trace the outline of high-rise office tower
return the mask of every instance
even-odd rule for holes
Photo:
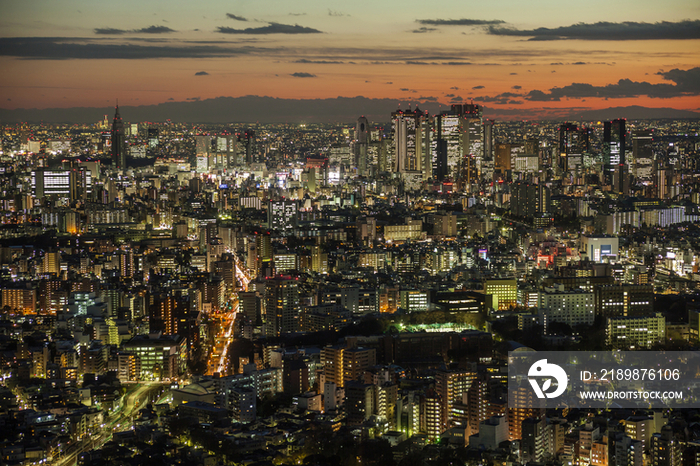
[[[487,180],[491,180],[493,178],[494,162],[493,160],[494,154],[493,130],[494,120],[485,120],[483,123],[483,153],[482,164],[480,172],[481,177],[485,176]]]
[[[645,184],[653,183],[656,172],[656,167],[654,159],[652,131],[648,130],[634,130],[632,136],[633,150],[632,173],[639,181]]]
[[[558,163],[561,169],[566,172],[573,169],[582,164],[583,153],[589,150],[589,130],[586,128],[579,128],[576,124],[570,123],[565,123],[559,127],[559,156]]]
[[[459,116],[448,112],[444,112],[434,118],[434,136],[432,139],[432,174],[435,179],[441,181],[447,177],[452,176],[456,173],[460,158],[461,153],[460,148],[459,123]]]
[[[237,139],[235,135],[230,134],[218,135],[216,141],[217,167],[228,169],[232,168],[236,164]]]
[[[124,126],[117,104],[115,108],[115,114],[112,126],[111,135],[111,153],[113,166],[121,170],[126,169],[126,150]]]
[[[494,168],[499,171],[503,174],[508,171],[512,169],[511,160],[512,144],[504,143],[499,143],[495,145],[495,151]]]
[[[148,128],[147,132],[148,142],[148,149],[155,149],[159,143],[159,132],[158,128]]]
[[[618,192],[622,192],[624,185],[624,175],[626,172],[626,119],[618,119],[604,122],[604,158],[606,182]]]
[[[369,125],[369,123],[366,117],[362,116],[357,119],[354,142],[354,162],[359,174],[364,176],[367,172],[368,162]]]
[[[482,169],[484,157],[484,136],[482,126],[482,107],[475,104],[452,105],[451,110],[443,112],[435,117],[433,121],[433,137],[431,143],[432,166],[433,176],[439,180],[449,177],[457,181],[462,186],[474,180]]]
[[[460,118],[462,141],[462,157],[474,159],[475,173],[479,174],[482,170],[484,148],[483,147],[482,122],[482,107],[476,104],[463,104],[452,108],[461,107]],[[463,169],[459,176],[464,176],[465,172]]]
[[[255,138],[255,131],[252,129],[247,129],[243,135],[245,151],[245,160],[247,164],[259,162],[258,158],[257,149]]]
[[[210,165],[211,141],[211,136],[196,136],[195,139],[196,168],[197,173],[203,173],[208,172]]]
[[[391,129],[392,149],[388,155],[393,156],[393,172],[403,173],[413,171],[421,171],[425,156],[427,133],[427,128],[426,121],[427,115],[418,108],[411,110],[410,107],[407,111],[398,110],[392,113],[392,125]]]

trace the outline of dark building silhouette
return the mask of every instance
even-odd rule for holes
[[[119,112],[118,105],[115,108],[115,113],[111,133],[111,152],[113,166],[122,170],[126,168],[126,152],[125,135],[123,122]]]
[[[513,215],[525,218],[532,218],[538,215],[549,211],[550,203],[550,191],[548,187],[540,185],[523,182],[512,183],[511,190],[511,211]]]
[[[258,157],[256,144],[255,137],[255,131],[252,129],[247,129],[244,134],[245,159],[246,163],[254,163],[259,162]]]
[[[624,178],[627,172],[626,157],[626,119],[618,119],[604,122],[604,157],[606,181],[608,185],[613,186],[615,190],[620,193],[624,191]]]
[[[590,138],[590,130],[586,128],[580,128],[575,124],[566,122],[559,127],[559,166],[565,171],[582,164],[582,155],[589,150]]]
[[[369,138],[369,121],[362,115],[357,121],[356,125],[355,136],[354,157],[355,155],[355,165],[360,175],[366,174],[367,170],[367,153]]]

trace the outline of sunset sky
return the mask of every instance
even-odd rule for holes
[[[102,107],[119,99],[120,105],[141,105],[229,96],[252,95],[304,99],[360,96],[446,104],[472,100],[495,109],[540,113],[549,109],[576,108],[589,109],[634,105],[700,110],[700,3],[696,0],[638,0],[565,2],[560,0],[424,1],[314,1],[70,0],[0,0],[0,108]]]

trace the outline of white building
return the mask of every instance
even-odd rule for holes
[[[538,301],[539,317],[539,322],[544,328],[546,333],[549,325],[553,322],[558,322],[567,324],[571,326],[582,325],[592,325],[595,319],[594,304],[594,293],[582,290],[575,290],[565,291],[561,284],[551,288],[545,288],[545,291],[539,293]]]
[[[580,251],[582,256],[585,255],[592,261],[597,262],[602,262],[604,258],[609,257],[615,259],[619,253],[619,238],[610,236],[588,236],[582,235],[580,241]]]
[[[666,332],[665,319],[661,313],[656,313],[655,316],[647,317],[616,317],[607,319],[606,334],[606,343],[616,349],[628,349],[649,348],[656,343],[664,340]]]

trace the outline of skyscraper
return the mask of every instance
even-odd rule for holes
[[[626,134],[626,119],[618,119],[604,122],[604,153],[605,175],[607,184],[613,186],[614,190],[621,193],[624,189],[624,178],[627,170],[626,159],[626,146],[625,142]]]
[[[255,131],[252,129],[247,129],[244,134],[245,160],[247,164],[254,163],[258,162],[258,157],[256,144],[255,139]]]
[[[458,106],[463,110],[460,114],[460,130],[462,137],[462,159],[469,158],[473,159],[474,170],[474,174],[481,173],[484,155],[482,127],[482,107],[476,104],[465,104]],[[462,170],[459,176],[462,177],[469,175],[468,171]],[[468,165],[462,160],[463,167]]]
[[[576,124],[570,123],[563,123],[559,129],[559,166],[564,171],[571,170],[582,164],[583,153],[589,150],[589,130],[586,128],[579,128]]]
[[[224,134],[218,136],[216,139],[217,167],[227,169],[233,168],[236,164],[237,140],[236,136],[231,134]]]
[[[211,136],[196,136],[195,139],[196,165],[196,169],[197,173],[203,173],[208,172],[211,167],[210,161],[211,145]]]
[[[126,158],[125,135],[123,122],[119,112],[118,105],[115,108],[115,114],[112,126],[111,135],[111,142],[112,162],[114,167],[121,170],[126,169]]]
[[[410,108],[406,111],[398,110],[392,113],[392,139],[393,150],[391,155],[393,155],[393,171],[401,173],[412,171],[421,171],[424,160],[424,154],[426,149],[424,141],[427,138],[425,120],[427,115],[418,108],[412,111]]]
[[[433,128],[435,134],[432,141],[432,162],[433,176],[439,180],[449,177],[463,185],[474,180],[482,168],[484,157],[484,137],[482,127],[482,107],[475,104],[452,105],[451,110],[443,112],[435,117]]]
[[[360,175],[365,175],[367,171],[368,161],[369,124],[367,117],[361,116],[357,121],[355,132],[354,144],[354,151],[355,165]]]
[[[480,176],[490,180],[493,178],[494,163],[493,158],[494,151],[493,130],[494,120],[485,120],[483,124],[483,154],[482,165],[480,171]]]
[[[442,181],[447,177],[455,174],[460,155],[459,124],[459,117],[449,112],[444,112],[434,118],[434,128],[435,135],[432,139],[432,176],[437,180]]]
[[[148,149],[150,150],[154,149],[158,146],[159,142],[159,132],[158,128],[148,128],[147,132],[148,142]]]
[[[635,130],[632,135],[633,145],[633,168],[632,172],[638,180],[645,184],[652,184],[656,173],[656,166],[654,162],[653,143],[652,132],[649,130]]]

